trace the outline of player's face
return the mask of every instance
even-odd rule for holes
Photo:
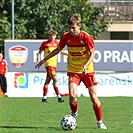
[[[69,25],[68,26],[70,33],[74,36],[78,36],[80,32],[80,27],[79,24],[78,26],[76,22],[75,24]]]
[[[56,35],[49,35],[49,39],[50,41],[54,41],[56,37]]]
[[[0,60],[1,62],[3,58],[3,54],[1,53],[0,53]]]

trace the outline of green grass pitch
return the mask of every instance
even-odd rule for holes
[[[108,128],[107,130],[97,128],[95,116],[92,107],[89,97],[78,97],[78,108],[79,112],[77,118],[77,128],[71,131],[65,131],[60,128],[60,119],[65,115],[69,115],[70,111],[68,101],[68,97],[64,97],[62,98],[66,101],[63,103],[58,103],[56,97],[48,98],[50,102],[48,103],[43,103],[41,102],[41,98],[18,98],[2,97],[4,98],[0,98],[0,133],[66,133],[119,133],[133,133],[133,124],[130,123],[133,119],[133,98],[131,97],[99,97],[102,103],[103,111],[103,120],[105,124]]]

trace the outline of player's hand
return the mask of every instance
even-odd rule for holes
[[[40,62],[39,62],[35,65],[36,66],[34,67],[39,69],[42,64],[43,64],[41,60]]]
[[[83,69],[82,74],[86,74],[86,67],[84,65]]]

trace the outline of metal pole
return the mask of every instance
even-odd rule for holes
[[[14,0],[12,0],[12,39],[14,39]]]

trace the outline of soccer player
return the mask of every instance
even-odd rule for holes
[[[0,84],[2,91],[4,94],[5,97],[6,95],[5,94],[7,91],[7,82],[6,77],[8,69],[6,60],[4,59],[3,58],[3,54],[4,53],[0,52]]]
[[[69,17],[67,22],[68,24],[68,26],[69,32],[64,33],[61,38],[58,47],[34,67],[38,68],[48,59],[57,54],[67,45],[68,53],[67,67],[68,71],[67,75],[69,76],[69,94],[70,94],[69,98],[69,102],[70,108],[72,112],[71,113],[72,116],[76,117],[78,112],[77,89],[79,87],[81,80],[88,89],[89,96],[90,94],[90,99],[93,105],[93,109],[95,113],[98,128],[107,129],[102,120],[102,106],[96,94],[96,86],[98,83],[95,79],[95,74],[94,70],[93,61],[95,55],[94,53],[94,49],[95,45],[92,38],[89,34],[84,31],[81,30],[81,18],[80,14],[73,14],[73,15]]]
[[[47,95],[49,83],[50,83],[51,79],[53,80],[53,86],[56,94],[58,98],[58,102],[64,102],[64,100],[62,99],[60,94],[59,91],[57,84],[56,66],[57,64],[57,56],[55,56],[45,62],[45,66],[47,73],[46,79],[44,85],[43,89],[43,93],[42,102],[50,102],[47,99]],[[51,53],[54,49],[58,47],[58,42],[59,41],[55,40],[58,33],[57,31],[51,30],[49,32],[49,37],[47,41],[42,42],[41,47],[40,45],[39,51],[37,55],[37,62],[40,62],[40,59],[42,51],[44,51],[44,56],[46,56]],[[65,55],[69,55],[63,51],[61,51],[61,54]]]

